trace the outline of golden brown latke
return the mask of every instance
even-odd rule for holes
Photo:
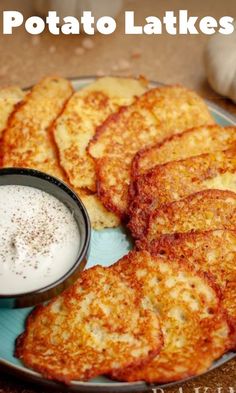
[[[87,154],[86,149],[90,139],[94,136],[96,129],[111,113],[115,112],[122,106],[131,104],[134,100],[136,96],[143,94],[146,90],[144,81],[127,78],[104,77],[99,79],[85,87],[75,93],[68,102],[63,112],[54,125],[53,131],[56,143],[58,147],[60,156],[60,162],[66,172],[72,186],[76,188],[87,188],[92,191],[96,191],[96,180],[93,159]]]
[[[41,373],[48,378],[69,383],[71,379],[80,380],[85,380],[131,365],[138,365],[146,362],[158,354],[162,345],[162,335],[158,318],[150,303],[140,295],[136,288],[132,288],[115,272],[107,268],[97,266],[83,272],[76,283],[62,294],[44,306],[39,306],[28,318],[25,332],[17,339],[16,356],[20,358],[25,365]]]
[[[225,150],[230,148],[236,145],[236,127],[222,127],[218,125],[211,125],[209,126],[203,126],[184,131],[183,133],[175,135],[167,139],[162,143],[142,150],[136,154],[132,163],[132,175],[135,179],[139,175],[144,173],[157,165],[163,164],[172,161],[185,159],[189,157],[196,156],[201,154]]]
[[[97,192],[100,199],[104,205],[108,210],[113,212],[119,217],[124,220],[125,214],[127,208],[128,192],[128,188],[130,176],[130,165],[128,164],[126,159],[120,160],[120,158],[112,157],[104,157],[96,161],[97,185]],[[121,210],[123,212],[121,215]]]
[[[146,235],[139,241],[143,243],[144,248],[148,248],[152,241],[159,238],[164,235],[168,235],[176,233],[197,232],[220,229],[236,230],[236,193],[230,191],[212,190],[205,190],[191,195],[178,201],[162,206],[151,214],[149,218]]]
[[[2,135],[2,133],[7,126],[8,119],[10,115],[14,109],[16,104],[17,104],[24,98],[25,94],[19,87],[14,86],[10,86],[2,89],[0,89],[0,138]]]
[[[130,218],[129,227],[134,237],[139,239],[144,233],[146,228],[149,215],[161,205],[176,201],[193,193],[207,189],[216,189],[236,191],[236,148],[222,152],[218,152],[210,154],[203,154],[195,157],[191,157],[184,160],[170,162],[166,164],[159,165],[144,174],[137,177],[130,187],[130,198],[131,202],[129,212]]]
[[[131,287],[141,286],[143,296],[148,297],[159,315],[161,326],[164,336],[164,346],[159,355],[144,366],[132,367],[112,372],[112,377],[119,380],[132,382],[140,380],[163,383],[180,380],[185,378],[203,373],[211,366],[212,362],[224,354],[233,344],[232,340],[233,332],[222,306],[217,288],[211,278],[207,278],[203,273],[197,272],[185,262],[169,261],[166,257],[158,257],[145,252],[132,252],[110,268],[117,272],[128,282]]]
[[[148,251],[157,255],[165,255],[169,260],[178,261],[187,260],[195,268],[205,272],[213,274],[216,281],[222,291],[223,297],[223,305],[232,319],[236,328],[236,231],[222,230],[216,230],[207,232],[195,233],[175,234],[161,237],[160,239],[152,242],[148,245]]]
[[[117,216],[110,212],[108,212],[96,195],[96,180],[94,162],[86,150],[88,143],[95,133],[96,127],[102,123],[111,113],[115,112],[122,106],[131,104],[135,99],[135,97],[145,92],[147,83],[142,79],[138,80],[127,78],[104,77],[99,79],[78,91],[69,100],[63,112],[55,122],[53,130],[54,137],[59,151],[60,163],[64,169],[68,177],[72,187],[74,187],[79,195],[86,194],[82,198],[85,205],[88,210],[93,229],[102,229],[108,227],[114,227],[118,226],[120,221]]]
[[[96,134],[90,142],[88,150],[90,154],[95,160],[96,171],[98,179],[98,195],[105,206],[110,210],[116,213],[119,217],[124,218],[128,203],[128,187],[130,182],[131,168],[131,163],[134,156],[141,148],[147,147],[160,142],[170,135],[181,132],[187,128],[207,124],[212,124],[213,121],[203,100],[195,93],[179,86],[168,86],[150,90],[139,98],[131,105],[122,109],[115,114],[110,116],[101,126],[97,128]]]
[[[67,80],[56,77],[48,77],[37,84],[33,88],[26,96],[24,100],[19,104],[9,119],[8,125],[3,135],[3,166],[8,167],[22,167],[31,168],[43,171],[59,178],[65,180],[64,172],[59,165],[56,146],[53,140],[50,128],[53,122],[61,112],[66,102],[72,94],[72,89],[71,85]]]
[[[120,151],[121,144],[126,149],[126,153],[133,154],[145,144],[149,144],[156,139],[163,140],[168,134],[172,135],[194,126],[206,124],[215,124],[205,103],[196,93],[181,86],[175,86],[173,85],[152,89],[141,96],[131,105],[112,116],[102,125],[98,128],[94,137],[90,142],[89,147],[89,152],[93,158],[101,158],[107,155],[117,155]],[[146,129],[148,125],[153,125],[155,129],[151,130]],[[142,134],[142,129],[144,125],[146,133]],[[148,141],[148,137],[152,137],[153,141]],[[152,135],[155,130],[158,135]]]

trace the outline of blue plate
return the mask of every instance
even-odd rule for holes
[[[24,330],[24,322],[31,308],[17,309],[13,310],[7,309],[0,309],[0,362],[1,368],[18,376],[26,380],[32,381],[47,385],[63,388],[63,386],[51,381],[46,380],[39,374],[23,366],[21,362],[13,356],[16,337]],[[105,266],[109,266],[126,254],[132,247],[132,243],[124,228],[120,227],[115,229],[108,229],[97,232],[98,231],[92,231],[91,249],[90,256],[88,261],[87,268],[97,264]],[[178,384],[176,383],[171,383],[163,385],[152,385],[141,382],[131,383],[126,383],[114,382],[104,377],[100,377],[88,382],[83,382],[73,381],[70,387],[71,390],[83,392],[139,392],[150,391],[150,389],[156,387],[161,388],[166,388]],[[209,108],[217,123],[224,126],[231,125],[236,125],[236,118],[211,102],[207,101]],[[89,83],[94,81],[94,76],[71,80],[75,89],[79,89]],[[220,366],[235,357],[236,353],[228,353],[212,365],[211,370]],[[154,82],[150,85],[153,87],[160,85]]]

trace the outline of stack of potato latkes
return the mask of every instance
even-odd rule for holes
[[[98,230],[123,224],[128,227],[135,242],[134,250],[109,268],[97,266],[85,271],[73,286],[47,304],[37,307],[28,318],[25,331],[16,341],[16,355],[29,367],[41,373],[48,378],[68,383],[72,380],[86,380],[102,375],[121,381],[141,381],[163,383],[180,380],[206,372],[215,360],[236,347],[236,127],[223,127],[216,124],[203,100],[194,92],[180,86],[166,86],[149,90],[147,80],[104,77],[74,93],[69,81],[55,77],[43,80],[26,93],[17,88],[8,88],[0,91],[1,162],[3,167],[15,166],[37,169],[58,177],[69,184],[81,198],[88,210],[93,227]]]

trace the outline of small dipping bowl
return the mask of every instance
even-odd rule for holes
[[[78,254],[74,263],[70,269],[60,278],[48,285],[34,291],[16,294],[2,294],[0,289],[0,308],[19,308],[32,306],[45,301],[57,295],[66,288],[73,284],[75,280],[79,277],[80,273],[84,268],[87,262],[87,257],[89,252],[89,248],[91,235],[91,226],[88,214],[83,204],[80,199],[67,185],[55,178],[45,173],[30,169],[14,168],[5,168],[0,170],[0,187],[4,185],[16,185],[32,187],[43,191],[55,197],[67,207],[71,212],[78,226],[80,237],[80,244]]]

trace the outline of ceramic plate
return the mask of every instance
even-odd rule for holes
[[[32,381],[53,386],[58,388],[59,384],[44,379],[41,375],[30,370],[23,366],[21,362],[13,356],[15,339],[24,330],[24,322],[31,308],[26,309],[18,309],[14,310],[4,309],[0,309],[0,362],[1,368],[22,378]],[[123,227],[113,229],[108,229],[97,232],[98,231],[92,231],[91,250],[88,261],[87,268],[92,266],[98,262],[104,266],[109,266],[126,254],[131,249],[132,245],[131,240]],[[114,382],[104,377],[100,377],[88,382],[72,382],[70,389],[75,391],[86,392],[131,392],[148,391],[157,386],[143,383],[144,382],[130,383],[126,383]],[[216,121],[221,125],[236,125],[236,118],[209,101],[207,103]],[[94,77],[87,77],[72,80],[73,86],[77,90],[94,80]],[[228,353],[212,365],[211,370],[220,366],[236,356],[234,353]],[[163,385],[158,385],[158,388],[176,385],[176,382]],[[161,85],[152,81],[151,87]],[[60,385],[60,389],[63,389],[63,385]],[[109,249],[106,245],[109,244]],[[181,383],[185,382],[182,379]]]

